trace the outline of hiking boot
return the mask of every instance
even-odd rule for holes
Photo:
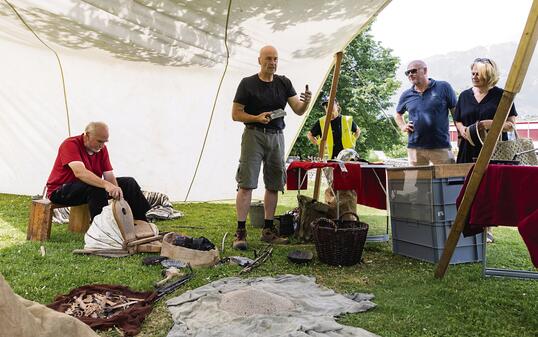
[[[246,250],[248,247],[246,239],[247,233],[246,229],[237,229],[234,240],[232,245],[234,249],[242,250]]]
[[[277,231],[273,228],[265,228],[262,230],[262,234],[260,240],[268,243],[275,244],[288,244],[289,242],[288,238],[279,237],[276,232]]]

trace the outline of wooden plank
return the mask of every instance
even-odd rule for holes
[[[439,278],[443,278],[445,274],[459,238],[469,214],[471,206],[496,144],[502,129],[503,125],[506,120],[516,94],[520,89],[523,82],[531,59],[535,48],[538,36],[537,28],[538,18],[538,0],[534,0],[528,16],[527,22],[518,47],[505,87],[505,91],[497,108],[493,122],[483,147],[480,153],[476,164],[472,172],[455,220],[445,246],[443,253],[435,271],[435,277]]]
[[[431,180],[433,177],[433,166],[417,166],[413,167],[407,167],[391,168],[387,168],[387,174],[388,180],[404,180],[408,179],[423,180]]]
[[[335,56],[335,65],[332,82],[325,122],[324,129],[322,133],[322,137],[320,142],[319,151],[319,158],[323,158],[324,154],[327,135],[328,129],[330,124],[332,112],[336,95],[340,73],[340,69],[343,56],[343,52],[338,52]],[[321,168],[316,168],[316,174],[313,197],[317,201],[319,197],[319,191],[321,180]]]
[[[435,165],[434,170],[433,177],[436,178],[465,177],[466,177],[471,169],[475,163],[465,163],[463,164],[449,164]]]
[[[466,177],[468,173],[474,164],[472,163],[465,163],[463,164],[445,164],[430,166],[403,167],[395,168],[387,168],[387,175],[389,180],[404,179],[411,177],[413,175],[417,179],[434,179],[439,178],[462,177]]]

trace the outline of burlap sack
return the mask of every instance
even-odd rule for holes
[[[219,253],[217,249],[206,251],[191,249],[179,246],[173,245],[173,241],[179,234],[171,232],[165,235],[162,244],[161,255],[172,259],[181,261],[185,263],[189,263],[193,267],[207,267],[215,265],[220,260]]]
[[[19,337],[51,337],[66,336],[89,337],[100,337],[91,328],[76,318],[67,315],[50,309],[45,306],[33,301],[27,300],[15,294],[0,273],[0,336]]]
[[[338,191],[338,203],[336,196],[331,188],[327,188],[325,191],[325,202],[329,205],[329,209],[327,215],[328,219],[338,219],[340,215],[351,212],[357,214],[357,195],[355,190],[344,190]],[[355,220],[355,217],[353,215],[345,214],[342,220]]]
[[[300,240],[308,242],[312,241],[313,237],[312,230],[311,226],[312,222],[318,219],[327,217],[327,213],[329,210],[329,205],[318,201],[306,196],[298,195],[299,215],[299,223],[295,233],[296,237]]]

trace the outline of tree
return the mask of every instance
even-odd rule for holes
[[[344,51],[337,94],[337,99],[342,109],[342,114],[353,116],[354,120],[361,129],[361,135],[355,148],[362,158],[366,158],[370,150],[381,150],[396,153],[405,153],[405,139],[392,120],[392,111],[387,118],[383,112],[393,106],[389,99],[401,85],[394,76],[400,60],[391,54],[392,50],[385,48],[370,35],[369,28],[353,40]],[[322,96],[329,93],[333,76],[331,72],[324,85],[322,93],[316,101],[289,155],[305,158],[318,156],[318,149],[307,140],[306,135],[316,121],[326,113],[320,104]]]

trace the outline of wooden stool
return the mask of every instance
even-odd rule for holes
[[[27,230],[27,240],[38,241],[47,241],[50,237],[51,227],[52,223],[53,209],[67,207],[63,205],[53,203],[49,200],[45,199],[40,199],[36,200],[32,200],[29,222]],[[89,227],[90,223],[90,217],[88,204],[77,206],[72,206],[70,213],[68,230],[74,232],[85,233]]]
[[[90,215],[89,208],[88,204],[82,204],[84,205],[72,206],[70,207],[69,220],[68,230],[72,232],[79,233],[86,233],[90,225]]]

